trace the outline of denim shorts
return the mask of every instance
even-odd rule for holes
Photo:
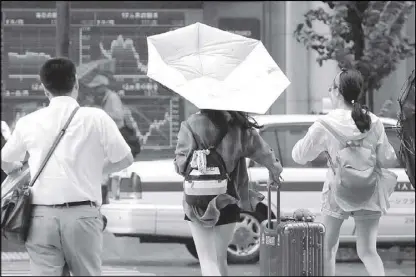
[[[347,212],[341,209],[336,202],[332,196],[332,192],[330,189],[323,193],[322,198],[322,206],[321,210],[322,214],[334,217],[343,220],[347,219],[351,216],[356,219],[375,219],[381,217],[381,211],[361,210]]]

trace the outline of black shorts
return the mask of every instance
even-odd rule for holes
[[[230,204],[220,210],[220,216],[218,221],[215,226],[223,225],[238,222],[240,219],[240,209],[237,204]],[[192,221],[185,215],[184,219],[188,221]]]

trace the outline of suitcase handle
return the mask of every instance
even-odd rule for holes
[[[271,212],[272,207],[271,202],[271,191],[272,183],[268,183],[267,187],[268,193],[268,203],[267,212],[268,228],[271,229],[272,229],[271,218]],[[281,181],[280,181],[276,184],[277,200],[276,204],[277,214],[276,212],[277,225],[280,224],[281,220],[280,213],[280,191]]]

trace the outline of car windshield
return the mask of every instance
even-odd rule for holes
[[[327,167],[327,161],[326,157],[323,153],[316,158],[315,160],[310,162],[305,165],[299,165],[293,161],[291,153],[294,146],[298,141],[304,137],[307,132],[310,125],[305,123],[305,124],[292,125],[276,126],[270,127],[261,132],[262,137],[274,150],[280,160],[281,160],[284,167]],[[387,129],[386,131],[389,141],[394,148],[397,155],[400,147],[400,140],[397,135],[396,131],[391,129]]]

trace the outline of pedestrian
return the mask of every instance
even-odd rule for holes
[[[222,158],[230,180],[225,184],[227,191],[223,194],[217,195],[209,201],[201,201],[200,205],[192,205],[187,202],[185,193],[183,204],[186,219],[189,224],[199,259],[203,276],[228,276],[227,255],[227,249],[234,233],[235,223],[240,221],[240,210],[255,212],[257,203],[264,199],[263,195],[253,190],[249,189],[247,167],[245,158],[250,158],[269,169],[271,182],[278,182],[282,167],[270,147],[261,137],[256,129],[262,128],[245,113],[232,111],[203,110],[191,116],[181,124],[176,149],[175,168],[177,172],[186,178],[187,172],[194,162],[199,144],[206,146],[213,145],[223,133],[223,138],[215,149]],[[201,142],[195,141],[196,136]]]
[[[363,90],[363,78],[360,72],[352,69],[343,69],[335,77],[329,89],[329,95],[334,109],[322,117],[310,127],[304,138],[297,142],[292,151],[292,157],[295,162],[302,164],[312,161],[322,153],[327,153],[330,167],[328,171],[322,194],[322,206],[323,222],[326,227],[326,233],[324,242],[325,268],[325,275],[332,277],[335,273],[335,262],[341,225],[350,216],[354,217],[357,237],[357,253],[370,275],[375,276],[385,276],[383,264],[377,252],[376,243],[380,217],[385,213],[388,206],[388,199],[397,180],[397,176],[385,169],[395,165],[397,160],[395,152],[388,140],[381,120],[358,102]],[[353,187],[352,178],[344,177],[347,171],[359,179]],[[357,155],[349,165],[344,162],[351,157],[347,155]],[[355,172],[355,168],[362,167],[366,169],[359,173]],[[390,185],[387,193],[387,184]],[[365,176],[369,177],[363,182]],[[385,179],[387,183],[380,181]],[[347,170],[342,169],[346,166]]]
[[[134,158],[140,152],[141,148],[136,128],[137,124],[136,125],[129,109],[123,105],[123,103],[119,95],[109,88],[110,83],[109,78],[102,74],[97,74],[87,86],[93,90],[92,95],[94,95],[95,100],[94,101],[96,105],[100,107],[113,119],[121,133],[131,149]],[[102,188],[103,201],[108,202],[108,192],[110,189],[111,183],[111,179],[109,175],[103,175]],[[118,186],[120,185],[121,179],[114,179]]]
[[[93,90],[93,96],[94,94],[96,104],[102,108],[115,122],[119,130],[124,124],[124,113],[122,100],[118,94],[109,88],[110,83],[108,78],[101,74],[97,74],[93,79],[87,86]]]
[[[33,214],[30,229],[25,245],[30,258],[30,268],[33,276],[58,276],[67,275],[66,268],[75,276],[101,276],[101,262],[103,220],[99,209],[102,200],[100,186],[103,172],[109,173],[118,171],[131,165],[133,161],[130,149],[118,130],[116,124],[103,110],[90,107],[81,107],[73,118],[61,140],[32,189]],[[19,168],[18,164],[25,158],[25,152],[29,153],[29,168],[33,177],[57,135],[72,113],[79,105],[77,101],[78,91],[78,84],[75,65],[69,60],[64,58],[54,58],[45,62],[40,71],[40,77],[45,93],[49,100],[49,105],[21,118],[1,151],[2,167],[8,173]]]

